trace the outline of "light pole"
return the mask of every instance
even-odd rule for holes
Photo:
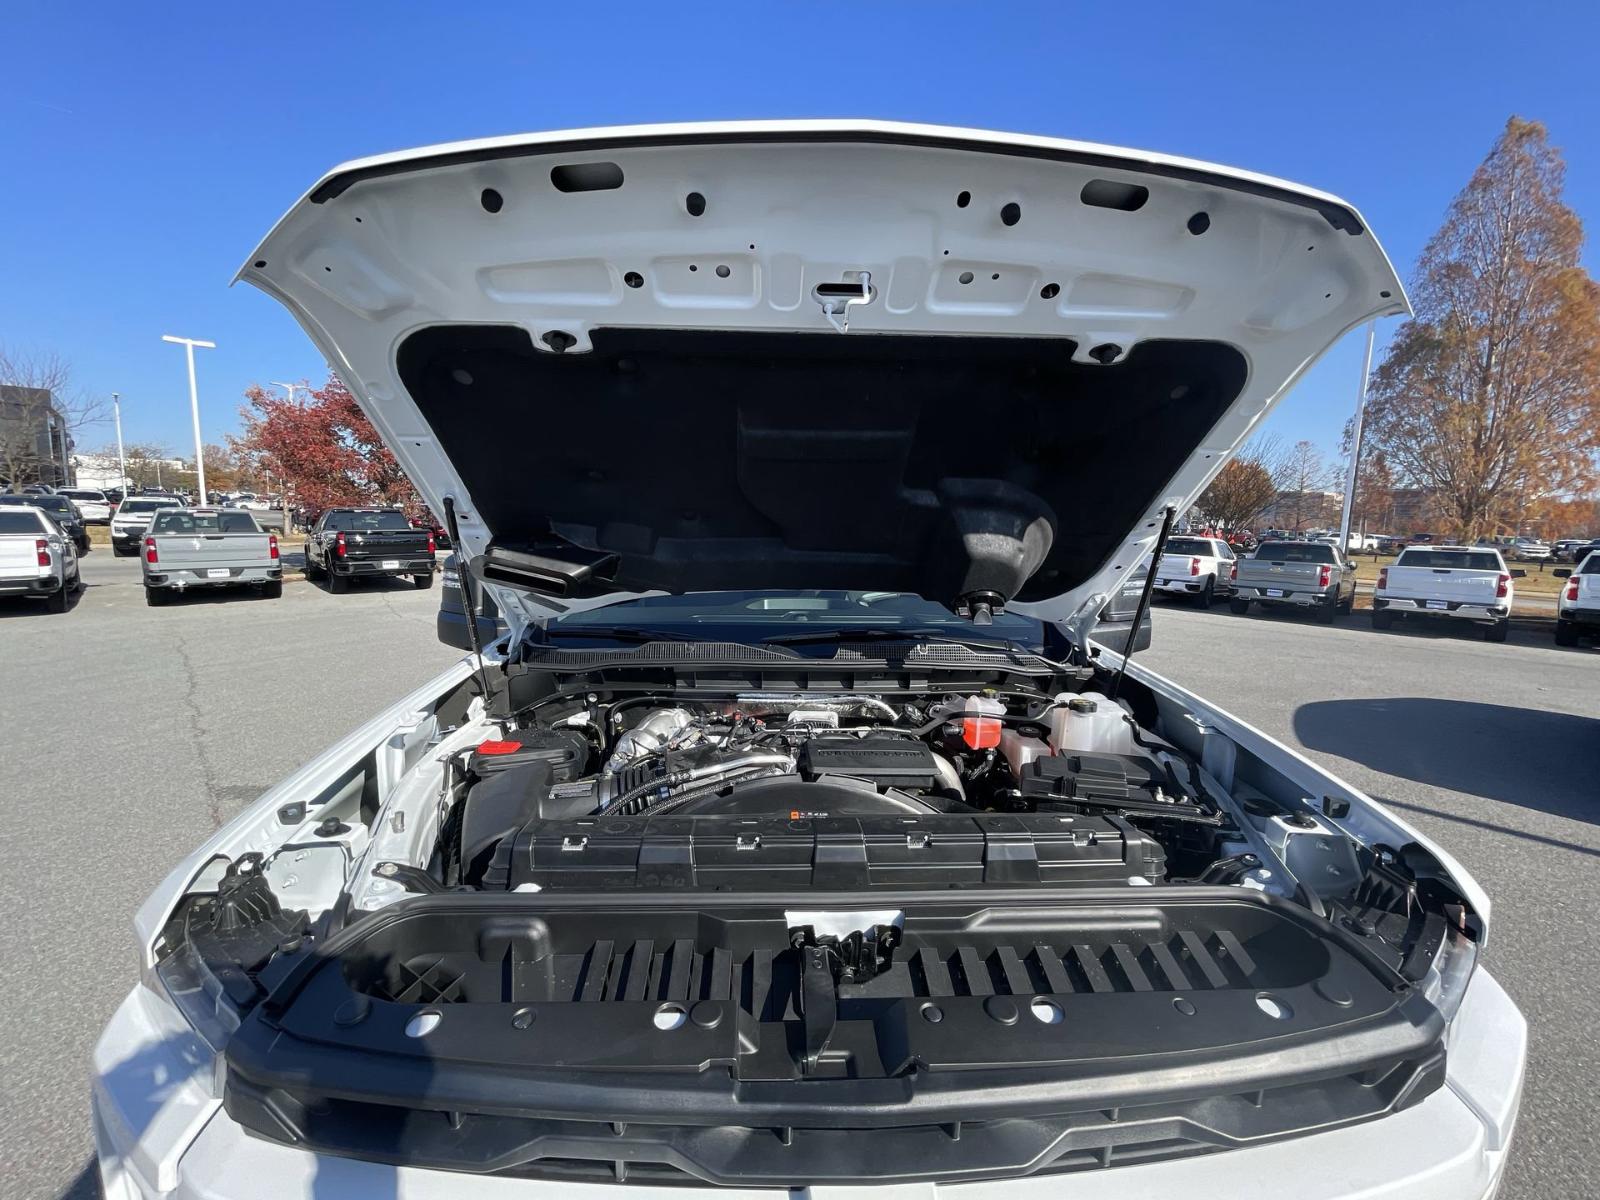
[[[1375,339],[1375,321],[1369,321],[1366,338],[1365,355],[1354,421],[1352,453],[1347,474],[1340,529],[1340,547],[1348,554],[1351,516],[1363,433],[1364,409]]]
[[[120,421],[120,394],[114,391],[112,394],[117,441],[119,468],[119,474],[118,489],[126,495],[128,481],[126,473],[122,433]]]
[[[289,483],[286,476],[281,480],[281,491],[280,495],[285,531],[286,536],[291,530],[289,492]],[[291,404],[295,402],[295,394],[297,390],[310,390],[309,385],[305,385],[278,381],[270,381],[272,385],[284,388]]]
[[[196,452],[197,491],[200,505],[208,504],[203,462],[203,447],[200,427],[194,359],[194,348],[215,348],[215,342],[185,338],[163,334],[162,341],[185,345],[186,350],[193,430]]]

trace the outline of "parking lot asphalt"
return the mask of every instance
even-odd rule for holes
[[[0,1196],[97,1196],[87,1116],[87,1056],[99,1029],[136,978],[130,916],[152,887],[209,832],[298,764],[459,656],[433,639],[439,593],[402,582],[366,585],[342,597],[294,580],[277,601],[238,595],[196,596],[150,610],[138,585],[138,562],[98,550],[84,559],[85,592],[64,616],[21,601],[0,601],[1,791],[9,836],[0,840],[0,900],[8,916],[0,942],[10,979],[0,1053]],[[1600,1177],[1600,1146],[1591,1135],[1590,1099],[1600,1064],[1592,1018],[1600,952],[1581,924],[1600,904],[1600,649],[1557,650],[1546,631],[1515,628],[1507,645],[1491,645],[1466,632],[1403,629],[1378,635],[1361,614],[1326,627],[1292,616],[1231,616],[1223,605],[1205,613],[1159,604],[1147,663],[1326,765],[1436,835],[1487,887],[1496,904],[1489,964],[1530,1016],[1534,1053],[1505,1197],[1511,1200],[1594,1197]]]

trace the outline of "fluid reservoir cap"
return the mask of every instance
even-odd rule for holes
[[[1071,711],[1083,713],[1094,712],[1098,710],[1098,705],[1094,700],[1080,696],[1074,698],[1068,702],[1068,706]]]

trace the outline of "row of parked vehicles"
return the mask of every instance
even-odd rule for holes
[[[1233,613],[1246,614],[1253,605],[1310,611],[1324,624],[1352,611],[1357,588],[1356,567],[1341,548],[1324,540],[1263,542],[1245,557],[1221,537],[1176,536],[1169,540],[1156,570],[1156,594],[1182,597],[1205,609],[1224,597]],[[1379,569],[1371,618],[1374,629],[1390,629],[1397,620],[1419,618],[1467,621],[1482,627],[1487,641],[1506,641],[1517,579],[1526,577],[1526,570],[1508,566],[1502,550],[1494,546],[1423,545],[1404,548],[1392,565]],[[1600,543],[1587,547],[1575,570],[1557,569],[1551,574],[1567,581],[1557,599],[1556,643],[1574,646],[1580,637],[1600,631]]]
[[[112,551],[115,556],[139,555],[146,603],[156,607],[189,589],[253,587],[263,598],[277,598],[282,592],[283,566],[277,534],[261,528],[254,511],[245,507],[187,506],[178,495],[138,495],[125,498],[110,515]],[[307,578],[327,580],[330,592],[342,593],[353,579],[404,576],[420,589],[433,586],[436,541],[431,529],[414,527],[399,508],[371,507],[333,508],[317,516],[305,544]],[[66,612],[70,595],[83,587],[79,557],[90,549],[82,515],[66,494],[40,492],[0,496],[0,596],[30,596],[44,599],[52,612]]]

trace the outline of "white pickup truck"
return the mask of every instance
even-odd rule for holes
[[[1557,599],[1556,644],[1562,646],[1576,646],[1580,637],[1586,635],[1600,637],[1600,551],[1591,551],[1570,571],[1559,569],[1553,572],[1554,576],[1568,580]]]
[[[83,589],[75,545],[46,511],[32,506],[8,506],[0,509],[0,596],[26,596],[45,599],[49,611],[58,613],[67,611],[69,593]]]
[[[1235,558],[1233,550],[1220,538],[1189,536],[1174,536],[1168,541],[1158,567],[1155,590],[1161,594],[1186,596],[1200,608],[1209,608],[1213,599],[1231,597],[1235,590],[1233,581]]]
[[[1514,580],[1526,572],[1507,568],[1499,550],[1484,547],[1434,546],[1405,549],[1393,565],[1380,570],[1373,602],[1372,621],[1374,629],[1389,629],[1398,616],[1420,616],[1471,621],[1484,626],[1486,641],[1505,642],[1514,594]]]

